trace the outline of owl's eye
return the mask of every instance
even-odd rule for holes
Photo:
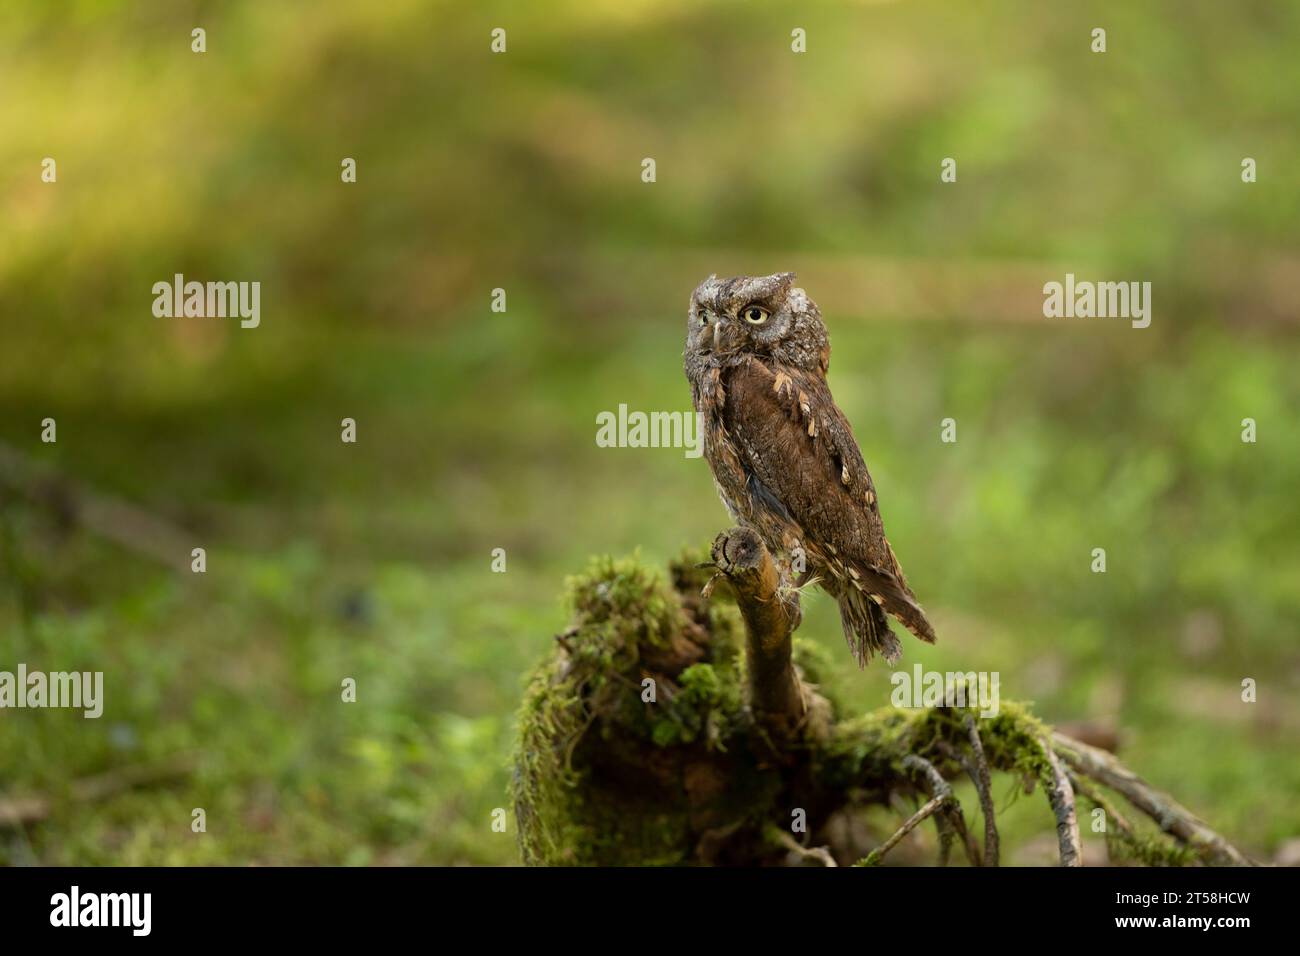
[[[751,324],[758,325],[766,321],[769,316],[768,311],[758,306],[748,306],[742,311],[742,315],[745,321]]]

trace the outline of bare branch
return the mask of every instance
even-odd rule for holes
[[[1151,817],[1162,829],[1188,845],[1205,861],[1212,864],[1246,866],[1256,864],[1190,812],[1168,796],[1156,790],[1116,760],[1111,754],[1056,732],[1053,737],[1063,760],[1078,772],[1118,792],[1135,807]]]
[[[971,867],[978,867],[982,865],[982,859],[979,847],[966,825],[963,812],[960,804],[954,796],[950,801],[950,806],[947,812],[951,820],[953,827],[961,841]]]
[[[803,722],[808,708],[791,659],[791,633],[799,622],[798,604],[784,599],[779,592],[780,576],[770,554],[757,534],[750,529],[737,527],[718,535],[712,547],[713,563],[730,582],[735,592],[746,630],[750,705],[761,725],[777,738],[789,737]]]
[[[1112,820],[1120,831],[1131,837],[1135,835],[1132,824],[1097,790],[1090,785],[1084,777],[1068,772],[1070,780],[1076,792],[1082,795],[1096,805],[1102,808],[1108,818]]]
[[[1060,760],[1052,749],[1049,741],[1043,739],[1042,744],[1053,774],[1053,785],[1048,791],[1048,797],[1057,821],[1057,828],[1061,865],[1067,867],[1082,866],[1082,851],[1078,826],[1073,789]]]
[[[965,723],[974,756],[974,772],[968,769],[977,789],[985,825],[985,838],[983,858],[983,865],[994,867],[999,866],[999,838],[995,818],[995,808],[991,792],[991,775],[975,720],[968,713]]]
[[[878,865],[882,858],[917,826],[945,804],[947,798],[940,796],[932,798],[924,805],[907,819],[904,823],[891,837],[878,847],[871,851],[861,863],[868,866]]]
[[[981,866],[981,854],[966,826],[961,807],[948,783],[929,760],[910,753],[902,761],[903,766],[926,777],[932,797],[941,798],[944,804],[942,813],[935,820],[940,824],[941,838],[941,859],[946,863],[947,852],[945,827],[954,832],[960,839],[971,866]]]
[[[784,831],[779,828],[773,827],[770,831],[772,838],[782,846],[798,856],[801,861],[821,866],[834,868],[838,866],[826,847],[805,847],[794,839],[793,835]]]

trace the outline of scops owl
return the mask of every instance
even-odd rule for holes
[[[794,282],[793,272],[761,277],[708,278],[691,295],[684,362],[695,408],[703,420],[704,450],[722,500],[736,521],[760,534],[787,581],[800,586],[814,580],[837,600],[846,639],[861,667],[878,651],[892,665],[901,654],[901,646],[889,627],[886,611],[924,642],[935,642],[935,633],[907,583],[885,533],[874,486],[847,419],[834,402],[826,379],[830,352],[828,334],[816,305]],[[799,553],[804,557],[803,575],[795,579]]]

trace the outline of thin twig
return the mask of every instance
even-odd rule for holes
[[[971,774],[978,793],[985,824],[985,839],[983,857],[983,866],[997,867],[999,863],[999,836],[996,825],[994,803],[991,792],[991,775],[975,720],[971,715],[967,714],[965,722],[973,753],[976,772]]]
[[[923,821],[944,805],[946,798],[941,796],[937,796],[932,798],[917,811],[908,818],[904,823],[891,837],[878,847],[870,852],[866,858],[862,861],[864,865],[877,865],[886,854]]]
[[[954,828],[964,847],[970,865],[974,867],[982,866],[982,860],[979,847],[966,825],[963,812],[959,803],[954,796],[951,801],[951,806],[948,811]]]
[[[934,817],[939,833],[940,844],[938,862],[938,867],[947,867],[950,860],[952,844],[955,838],[951,821],[947,814],[941,813]]]
[[[838,865],[826,847],[805,847],[796,840],[792,835],[779,828],[773,827],[772,836],[785,848],[798,855],[803,862],[812,862],[825,867],[837,867]]]
[[[960,804],[953,793],[951,787],[935,767],[927,760],[914,754],[908,754],[902,762],[905,768],[920,772],[927,779],[931,796],[943,798],[944,806],[943,811],[935,820],[943,822],[940,826],[941,840],[941,862],[946,864],[947,852],[944,830],[945,825],[957,834],[960,838],[970,864],[977,867],[981,865],[980,851],[966,825]]]
[[[1049,741],[1043,740],[1042,745],[1052,772],[1053,784],[1047,791],[1049,800],[1056,818],[1060,858],[1062,867],[1082,866],[1082,851],[1073,790],[1060,759],[1055,754]]]
[[[1132,824],[1098,791],[1091,786],[1084,777],[1068,772],[1071,783],[1077,793],[1081,794],[1097,806],[1102,808],[1108,819],[1112,820],[1120,831],[1131,837],[1135,835]]]

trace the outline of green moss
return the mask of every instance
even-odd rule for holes
[[[579,779],[570,764],[573,749],[581,735],[586,718],[586,708],[562,672],[561,659],[555,658],[538,668],[529,681],[518,717],[519,728],[510,793],[515,806],[521,853],[525,863],[563,862],[568,847],[580,844],[585,834],[568,809]]]
[[[512,789],[523,859],[528,864],[677,864],[690,862],[699,834],[692,832],[693,818],[704,805],[731,824],[760,829],[787,782],[745,749],[752,730],[744,706],[745,667],[738,610],[721,596],[706,602],[699,593],[711,574],[697,567],[699,556],[689,552],[670,567],[670,584],[640,565],[636,558],[594,560],[586,573],[567,581],[573,623],[557,640],[561,647],[531,675],[519,714]],[[882,709],[830,724],[825,735],[811,739],[806,755],[818,790],[849,792],[878,783],[877,800],[895,786],[922,786],[904,760],[910,755],[924,756],[948,776],[955,770],[950,750],[969,751],[968,719],[974,717],[990,767],[1050,788],[1053,776],[1043,743],[1051,731],[1021,704],[1003,700],[995,717],[980,719],[977,708]],[[1158,836],[1107,833],[1112,860],[1184,866],[1195,854]],[[682,766],[727,760],[722,787],[702,804],[687,805]],[[818,644],[795,638],[793,660],[807,683],[822,685],[834,667]],[[658,767],[636,787],[605,772],[607,767]],[[704,659],[669,674],[696,653],[702,647]],[[872,852],[858,865],[878,866],[881,855]],[[654,701],[646,700],[644,680],[654,680]],[[672,748],[693,748],[678,757]]]
[[[663,584],[658,575],[648,570],[634,557],[616,560],[608,557],[593,559],[586,574],[566,578],[567,600],[575,615],[574,623],[585,635],[584,646],[602,653],[613,653],[635,649],[642,642],[662,646],[671,634],[679,630],[682,622],[682,609],[677,595]]]
[[[737,726],[741,713],[741,692],[735,668],[724,664],[699,663],[686,668],[680,675],[678,689],[659,711],[663,715],[653,722],[651,734],[653,741],[660,746],[690,743],[703,736],[711,749],[725,750],[725,740]]]
[[[851,786],[856,781],[887,776],[906,778],[912,774],[901,765],[906,756],[916,754],[942,766],[946,760],[939,745],[940,740],[960,750],[968,747],[965,718],[974,715],[990,767],[1025,778],[1050,783],[1050,768],[1040,741],[1050,730],[1017,702],[1002,701],[996,717],[981,719],[976,708],[938,708],[911,710],[887,707],[835,724],[818,763],[818,770],[832,786]]]
[[[1175,842],[1165,837],[1152,833],[1139,833],[1131,834],[1112,828],[1106,832],[1106,842],[1110,862],[1114,865],[1133,863],[1155,867],[1181,867],[1191,865],[1197,861],[1197,855],[1192,848]]]
[[[616,803],[603,795],[598,781],[587,780],[578,755],[583,738],[595,726],[666,748],[703,742],[709,749],[725,749],[727,737],[738,727],[742,715],[738,626],[733,609],[707,607],[697,602],[693,571],[680,562],[673,568],[673,583],[688,589],[680,593],[633,558],[593,560],[586,573],[566,581],[573,623],[559,639],[562,650],[537,668],[529,680],[520,711],[511,792],[516,808],[521,852],[526,864],[676,862],[685,843],[686,818],[659,806],[629,807],[623,794]],[[676,676],[657,674],[653,706],[642,699],[646,652],[668,647],[695,623],[695,613],[702,616],[709,635],[708,660],[689,666]]]
[[[1013,701],[1005,701],[1000,704],[998,716],[976,722],[987,759],[993,767],[1036,779],[1048,786],[1052,786],[1052,771],[1042,744],[1050,735],[1050,729],[1026,709],[1023,705]]]

